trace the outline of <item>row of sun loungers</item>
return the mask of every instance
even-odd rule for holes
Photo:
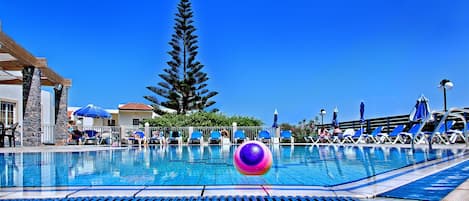
[[[447,144],[451,144],[455,143],[459,140],[466,142],[466,139],[463,131],[452,129],[455,123],[455,122],[449,119],[446,123],[446,129],[444,124],[437,127],[434,132],[423,131],[423,124],[418,123],[413,125],[408,131],[404,132],[405,128],[405,125],[398,125],[389,133],[382,133],[383,126],[376,127],[371,133],[365,134],[362,129],[355,130],[351,129],[346,129],[342,135],[334,136],[315,137],[309,136],[305,137],[305,141],[313,143],[352,143],[356,144],[363,143],[369,143],[382,144],[386,143],[395,144],[399,143],[404,144],[414,143],[417,144],[434,143]]]
[[[467,140],[463,131],[453,129],[455,122],[449,119],[446,123],[446,130],[444,124],[437,126],[434,132],[427,132],[423,131],[423,125],[419,123],[415,124],[405,132],[406,125],[398,125],[389,133],[384,133],[382,126],[377,127],[370,132],[365,133],[363,129],[353,130],[355,129],[346,129],[341,135],[318,137],[308,136],[304,138],[307,143],[350,143],[354,144],[365,143],[383,144],[386,143],[395,144],[399,143],[404,144],[413,143],[417,144],[432,143],[449,144]],[[204,139],[202,132],[197,130],[192,132],[186,142],[183,142],[182,136],[179,131],[171,131],[165,136],[161,133],[155,131],[151,137],[146,137],[143,131],[133,131],[133,135],[126,137],[127,143],[132,145],[137,141],[139,145],[148,143],[153,144],[181,144],[185,143],[190,144],[202,144],[206,143],[211,144],[235,144],[250,140],[246,135],[243,130],[238,130],[233,133],[233,138],[226,135],[222,135],[222,131],[215,130],[210,132],[208,139]],[[281,130],[279,139],[273,137],[268,130],[261,130],[253,140],[257,140],[266,143],[276,143],[287,142],[294,143],[294,139],[290,130]]]
[[[138,140],[140,145],[142,140],[145,143],[151,143],[158,144],[156,143],[176,144],[180,144],[184,143],[182,139],[181,133],[178,131],[171,131],[168,137],[164,137],[163,133],[155,133],[151,138],[146,138],[142,131],[135,131],[133,136],[127,138],[129,145]],[[250,140],[246,135],[243,130],[238,130],[234,132],[233,141],[231,142],[229,136],[222,136],[222,132],[214,130],[210,132],[209,136],[206,143],[211,144],[224,144],[235,143],[235,144]],[[189,136],[186,143],[189,144],[204,144],[205,140],[201,131],[193,131]],[[261,141],[265,143],[270,143],[274,142],[274,138],[272,138],[270,132],[266,130],[262,130],[254,140]],[[280,134],[279,142],[288,142],[293,143],[294,139],[290,130],[283,130]]]

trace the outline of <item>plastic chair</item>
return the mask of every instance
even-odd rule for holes
[[[198,131],[195,131],[191,133],[191,137],[188,140],[188,144],[202,144],[203,142],[203,137],[202,132]]]
[[[280,140],[282,143],[282,140],[287,140],[292,144],[294,143],[294,139],[292,135],[292,132],[289,130],[282,130],[280,133]]]
[[[245,134],[244,130],[236,130],[234,134],[234,143],[239,143],[240,141],[243,142],[247,141],[248,139]]]
[[[212,131],[210,134],[210,136],[208,140],[209,143],[212,144],[220,144],[221,142],[221,135],[220,131]]]

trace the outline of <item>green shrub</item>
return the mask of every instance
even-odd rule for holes
[[[235,116],[229,117],[220,113],[208,112],[197,112],[190,114],[165,114],[159,117],[151,119],[144,120],[143,124],[147,122],[153,127],[176,127],[199,126],[203,127],[222,126],[231,126],[233,122],[236,122],[238,126],[260,126],[263,124],[261,120],[256,119],[252,117]]]

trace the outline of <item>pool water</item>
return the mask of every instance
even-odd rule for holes
[[[233,154],[237,146],[220,146],[216,145],[204,146],[176,146],[157,146],[146,148],[113,149],[102,151],[68,152],[16,153],[0,154],[0,186],[4,187],[73,186],[152,185],[247,185],[251,184],[260,185],[308,185],[331,186],[355,181],[400,168],[429,160],[444,158],[463,153],[463,150],[453,149],[449,150],[441,149],[430,152],[420,149],[413,151],[405,148],[381,147],[342,146],[337,145],[325,146],[269,146],[273,156],[273,163],[271,168],[265,175],[257,176],[246,176],[239,173],[233,165]]]

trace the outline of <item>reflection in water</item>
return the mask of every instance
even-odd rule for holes
[[[10,186],[14,185],[14,180],[15,172],[18,172],[17,162],[16,160],[16,156],[15,154],[7,153],[9,154],[0,155],[0,171],[1,169],[0,176],[0,186]]]
[[[273,156],[273,164],[269,172],[261,176],[246,176],[241,174],[234,168],[232,158],[236,146],[222,146],[218,145],[202,146],[198,145],[182,146],[158,146],[146,148],[111,149],[102,151],[56,153],[52,152],[34,153],[0,154],[0,183],[1,187],[24,186],[78,186],[101,185],[205,185],[270,184],[301,185],[335,185],[346,182],[362,179],[395,169],[438,158],[443,158],[463,152],[460,150],[434,150],[430,152],[425,149],[417,149],[414,154],[410,149],[394,147],[362,147],[334,145],[328,146],[287,146],[273,145],[269,147]]]

